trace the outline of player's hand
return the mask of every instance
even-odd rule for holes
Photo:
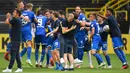
[[[84,30],[85,28],[86,27],[81,27],[80,30]]]
[[[11,17],[11,13],[7,13],[6,16],[6,18],[10,18]]]
[[[51,34],[49,33],[47,33],[46,36],[47,37]]]
[[[28,22],[30,22],[30,19],[28,17],[24,17],[24,20]]]
[[[30,22],[30,18],[29,20],[28,16],[25,16],[21,15],[21,19],[22,17],[25,21]]]
[[[80,23],[80,21],[78,19],[74,20],[78,23]]]
[[[88,42],[91,42],[91,39],[89,34],[88,37]]]
[[[71,26],[70,30],[71,29],[72,30],[76,29],[76,27],[78,26],[75,25]]]

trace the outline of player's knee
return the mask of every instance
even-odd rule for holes
[[[32,45],[32,41],[27,41],[27,47],[31,47]]]
[[[95,50],[91,50],[91,54],[93,55],[97,52]]]
[[[103,51],[103,55],[106,56],[107,54],[107,52],[105,51]]]

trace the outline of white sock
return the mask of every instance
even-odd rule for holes
[[[42,62],[40,62],[39,65],[42,65]]]
[[[37,60],[35,64],[38,64]]]
[[[90,51],[87,52],[87,54],[89,63],[90,67],[92,64],[92,59]]]
[[[70,68],[73,68],[73,64],[72,65],[71,63]]]
[[[127,64],[128,63],[124,62],[123,65]]]
[[[65,65],[65,68],[68,68],[68,65]]]

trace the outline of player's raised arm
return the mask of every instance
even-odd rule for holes
[[[91,31],[89,38],[89,40],[92,39],[92,38],[94,34],[95,28],[92,28]]]
[[[5,25],[6,24],[10,25],[10,19],[11,15],[12,14],[8,13],[6,15]]]
[[[98,13],[97,14],[96,12],[97,16],[99,16],[105,19],[107,19],[109,18]]]
[[[38,23],[38,21],[35,15],[34,16],[34,22],[37,23]]]
[[[28,17],[21,15],[20,17],[26,21],[26,22],[30,22],[30,19]]]

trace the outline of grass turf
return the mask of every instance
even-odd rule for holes
[[[97,63],[95,58],[92,56],[93,66],[94,64],[94,69],[92,69],[88,68],[88,62],[86,54],[85,55],[83,61],[83,63],[82,68],[79,69],[75,68],[75,70],[70,72],[68,70],[67,73],[130,73],[130,68],[126,69],[127,70],[122,70],[120,69],[122,65],[120,61],[115,54],[112,54],[110,55],[111,61],[113,68],[111,69],[97,69],[96,66],[97,68]],[[56,71],[53,69],[41,68],[43,69],[39,68],[36,68],[35,65],[35,58],[34,60],[35,57],[33,53],[32,55],[32,62],[34,67],[30,67],[28,64],[26,64],[25,60],[26,62],[26,55],[24,56],[22,60],[23,64],[23,73],[64,73],[61,71]],[[2,70],[6,68],[7,67],[9,62],[5,60],[4,61],[3,54],[4,53],[0,53],[0,73],[2,73]],[[130,54],[127,54],[126,57],[128,62],[130,63]],[[17,68],[17,66],[15,62],[15,64],[13,68],[13,73]],[[46,58],[45,57],[43,67],[45,64]],[[104,60],[105,62],[105,59]]]

